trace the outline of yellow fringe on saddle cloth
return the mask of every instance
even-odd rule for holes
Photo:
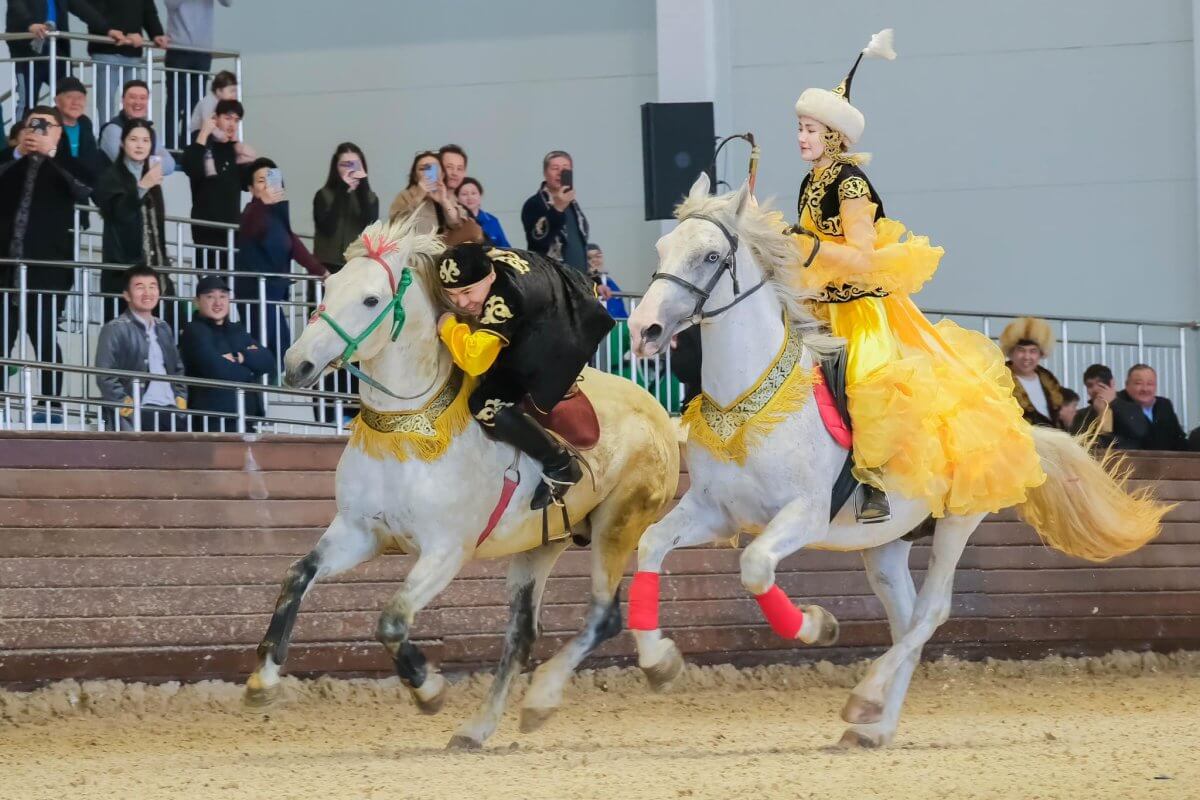
[[[444,454],[455,436],[462,432],[472,420],[467,401],[475,382],[466,378],[460,371],[454,370],[443,386],[423,408],[411,411],[395,412],[379,411],[364,405],[350,427],[350,445],[356,447],[371,457],[382,460],[390,457],[400,461],[407,461],[411,456],[427,463],[436,460]]]
[[[784,343],[772,363],[755,384],[727,407],[720,406],[706,394],[701,394],[689,404],[682,417],[687,430],[688,440],[701,446],[717,460],[743,465],[752,448],[790,415],[802,409],[810,398],[816,381],[815,368],[801,367],[803,348],[800,338],[789,327]]]

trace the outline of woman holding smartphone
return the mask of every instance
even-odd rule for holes
[[[410,168],[408,186],[395,198],[389,213],[389,219],[393,221],[410,214],[418,214],[422,230],[433,230],[442,235],[448,248],[464,242],[484,242],[483,230],[445,185],[438,155],[435,151],[424,151],[416,154]]]
[[[118,264],[146,264],[159,270],[170,266],[165,243],[164,201],[161,187],[163,176],[161,161],[153,155],[152,130],[150,123],[144,119],[131,119],[123,126],[120,157],[103,171],[98,179],[93,198],[104,221],[102,252],[104,262]],[[123,272],[105,269],[101,274],[101,292],[119,294],[123,291]],[[114,319],[125,305],[108,298],[104,304],[104,321]],[[164,286],[163,295],[173,293],[173,289]]]

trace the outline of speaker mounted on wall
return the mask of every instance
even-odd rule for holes
[[[645,212],[645,220],[663,220],[673,218],[674,207],[683,199],[700,173],[707,170],[712,185],[716,184],[713,167],[715,143],[713,103],[709,102],[689,102],[685,103],[646,103],[641,106]]]

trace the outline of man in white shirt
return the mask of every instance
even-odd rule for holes
[[[137,265],[126,270],[124,298],[129,306],[126,311],[101,329],[97,349],[96,366],[101,368],[151,373],[167,377],[184,375],[184,367],[169,325],[152,315],[159,302],[161,289],[158,274],[149,266]],[[186,409],[187,390],[185,385],[164,380],[140,381],[141,431],[184,431],[189,429],[187,416],[176,411]],[[99,376],[97,382],[103,400],[123,406],[116,412],[121,428],[128,430],[134,427],[133,379],[114,376]]]
[[[1000,336],[1001,348],[1009,358],[1008,364],[1014,381],[1014,397],[1022,407],[1024,418],[1032,424],[1050,427],[1062,427],[1059,412],[1063,404],[1062,387],[1057,378],[1048,370],[1041,366],[1041,362],[1050,352],[1054,343],[1054,338],[1050,325],[1043,320],[1024,316],[1009,324]]]

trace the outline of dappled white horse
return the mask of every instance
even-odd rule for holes
[[[450,745],[476,748],[496,729],[511,682],[530,657],[545,581],[568,541],[557,509],[544,532],[542,514],[529,509],[541,467],[524,455],[514,464],[514,450],[487,437],[465,406],[472,385],[454,365],[435,332],[440,288],[435,263],[444,248],[439,238],[415,233],[409,224],[376,224],[348,249],[345,268],[328,279],[324,304],[285,356],[287,385],[312,385],[330,366],[360,360],[362,409],[336,471],[336,516],[313,550],[288,570],[268,631],[258,650],[259,665],[247,682],[246,702],[257,706],[274,700],[300,602],[314,581],[344,572],[390,548],[416,556],[406,579],[380,617],[376,634],[393,658],[398,674],[423,712],[434,713],[443,705],[447,684],[409,639],[414,619],[473,558],[509,557],[510,621],[496,677],[480,711],[457,731]],[[528,730],[540,725],[560,703],[565,681],[591,650],[621,630],[618,586],[641,534],[674,497],[680,472],[676,432],[665,410],[644,390],[625,379],[588,369],[580,385],[600,419],[600,440],[582,456],[592,473],[565,495],[566,512],[576,534],[592,536],[592,587],[584,629],[538,669],[523,702],[522,728]],[[513,466],[525,479],[512,488]]]
[[[710,197],[708,178],[702,175],[678,211],[679,225],[658,242],[659,273],[629,321],[634,350],[641,356],[655,355],[678,331],[702,318],[702,388],[712,403],[704,418],[708,447],[699,447],[693,430],[687,450],[691,486],[677,507],[645,533],[639,547],[639,572],[631,589],[629,621],[637,639],[639,662],[654,686],[670,682],[683,666],[678,648],[657,629],[658,575],[672,549],[730,539],[740,531],[758,535],[741,556],[741,578],[746,589],[757,597],[776,632],[812,644],[832,644],[838,624],[829,612],[815,605],[796,610],[774,585],[779,560],[803,548],[862,552],[870,584],[885,608],[894,643],[852,692],[841,716],[851,725],[842,738],[843,746],[878,746],[892,741],[908,685],[924,644],[950,613],[953,575],[965,544],[985,515],[937,519],[926,576],[918,594],[908,566],[910,543],[901,538],[929,518],[927,503],[893,496],[890,522],[857,524],[851,501],[831,521],[831,488],[848,454],[825,429],[815,401],[809,401],[817,352],[838,344],[826,338],[782,275],[800,267],[780,216],[752,203],[747,186],[723,197]],[[1032,437],[1048,479],[1019,510],[1049,545],[1072,555],[1100,561],[1132,551],[1156,535],[1165,509],[1144,494],[1131,495],[1070,436],[1055,430],[1035,428]],[[713,457],[713,438],[726,457]]]

